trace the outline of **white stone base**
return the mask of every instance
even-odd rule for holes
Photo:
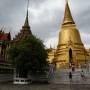
[[[13,84],[28,84],[32,82],[27,78],[14,78]]]

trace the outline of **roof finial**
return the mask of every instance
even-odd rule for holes
[[[28,12],[29,4],[29,0],[27,2],[27,10]]]
[[[28,10],[29,4],[29,0],[28,0],[27,5],[27,12],[25,21],[24,26],[29,26],[28,17]]]
[[[52,47],[50,43],[50,45],[50,50]]]
[[[66,0],[66,4],[68,1],[69,0]]]
[[[66,0],[65,12],[64,17],[63,24],[75,24],[75,23],[72,16],[71,12],[69,7],[68,0]]]
[[[68,3],[68,0],[65,1]]]

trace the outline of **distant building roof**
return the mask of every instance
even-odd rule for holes
[[[10,33],[5,33],[1,31],[0,32],[0,40],[3,41],[7,41],[11,40],[11,37]]]

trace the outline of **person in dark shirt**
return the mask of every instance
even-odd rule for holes
[[[69,72],[69,77],[70,83],[70,87],[71,89],[72,81],[72,72]]]
[[[72,74],[73,73],[69,72],[69,78],[71,82],[72,80]]]

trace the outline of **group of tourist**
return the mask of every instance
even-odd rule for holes
[[[73,74],[71,73],[75,71],[75,68],[72,68],[72,72],[70,71],[68,76],[69,76],[70,83],[72,80]],[[86,78],[85,73],[82,69],[80,75],[82,79],[82,80],[86,80]]]

